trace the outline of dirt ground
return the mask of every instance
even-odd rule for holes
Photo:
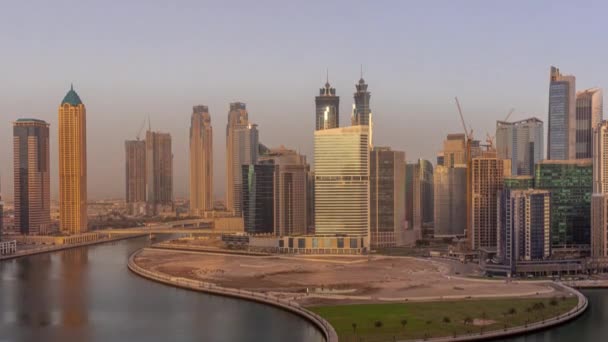
[[[455,262],[405,257],[369,256],[321,256],[315,257],[277,256],[261,257],[198,253],[152,249],[146,249],[137,256],[135,262],[142,267],[177,277],[191,278],[213,283],[221,286],[268,293],[294,298],[305,304],[317,304],[341,302],[395,301],[410,300],[431,300],[467,298],[534,296],[552,296],[561,295],[551,284],[526,281],[516,282],[501,282],[464,278],[466,272],[474,272],[472,267]]]

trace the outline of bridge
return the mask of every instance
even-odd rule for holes
[[[183,220],[149,224],[145,226],[120,229],[111,229],[101,230],[97,231],[109,234],[145,234],[149,233],[154,234],[217,234],[228,233],[243,232],[242,225],[239,228],[239,224],[217,224],[219,219],[192,219],[190,220]]]

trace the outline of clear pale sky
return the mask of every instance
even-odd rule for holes
[[[549,65],[557,65],[564,73],[577,75],[577,89],[602,86],[608,78],[608,46],[606,42],[607,5],[599,1],[311,1],[301,2],[279,1],[6,1],[0,12],[0,171],[4,196],[12,198],[12,122],[19,117],[34,117],[51,122],[52,196],[57,198],[57,108],[72,82],[87,108],[89,194],[91,198],[124,197],[124,139],[134,139],[145,116],[150,115],[153,128],[173,134],[175,196],[187,196],[188,168],[188,129],[193,104],[209,105],[214,132],[215,198],[223,198],[225,166],[225,128],[229,102],[246,101],[251,121],[259,124],[261,142],[272,147],[282,144],[301,151],[312,161],[314,118],[314,97],[325,81],[325,68],[341,100],[341,125],[349,125],[355,81],[359,80],[359,65],[364,64],[364,77],[372,94],[371,103],[375,124],[374,143],[406,151],[407,159],[425,158],[433,160],[446,134],[462,132],[453,97],[459,95],[468,123],[474,128],[477,138],[484,138],[513,106],[516,110],[512,120],[535,116],[547,122]]]

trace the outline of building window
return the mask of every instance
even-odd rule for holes
[[[305,239],[303,238],[299,238],[298,241],[298,248],[305,248]]]
[[[341,248],[340,249],[344,248],[344,238],[337,238],[337,248]]]
[[[288,246],[289,248],[293,248],[294,246],[293,242],[293,238],[289,238],[288,241]]]
[[[356,249],[358,247],[357,244],[357,239],[355,238],[351,238],[350,241],[350,248],[352,249]]]
[[[312,241],[312,246],[313,248],[317,248],[319,247],[318,240],[317,238],[313,238]]]

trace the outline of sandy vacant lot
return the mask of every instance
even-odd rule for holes
[[[418,300],[426,300],[471,297],[478,298],[502,296],[506,297],[521,296],[550,296],[563,295],[550,284],[530,282],[502,282],[467,279],[455,275],[456,268],[460,272],[467,268],[461,265],[448,262],[404,257],[364,256],[339,256],[305,257],[280,256],[258,257],[183,252],[154,249],[146,249],[134,260],[142,267],[174,276],[191,278],[214,283],[220,286],[265,292],[286,296],[299,297],[300,301],[310,304],[330,302],[334,300],[352,302]]]

